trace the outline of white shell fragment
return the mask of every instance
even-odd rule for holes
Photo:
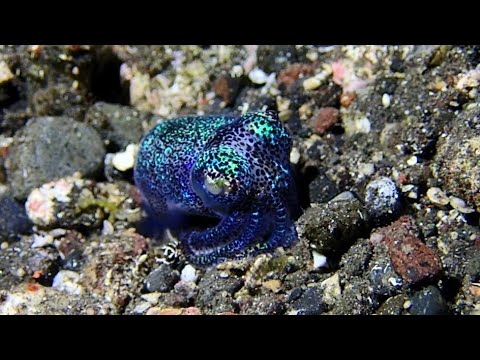
[[[442,207],[448,204],[449,203],[449,199],[441,189],[437,187],[432,187],[428,189],[426,194],[428,198],[434,205]]]
[[[462,213],[466,214],[474,212],[475,210],[472,208],[467,207],[465,201],[457,197],[451,196],[449,197],[450,203],[450,205],[456,210]]]

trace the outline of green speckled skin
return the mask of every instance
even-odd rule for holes
[[[193,231],[181,234],[181,240],[189,260],[197,265],[208,265],[227,259],[271,250],[279,246],[288,246],[297,238],[290,211],[295,207],[295,186],[289,159],[292,142],[291,137],[273,111],[248,113],[240,117],[226,116],[188,116],[161,122],[144,137],[140,147],[134,173],[135,181],[147,205],[156,216],[161,216],[170,210],[181,210],[187,213],[218,217],[222,220],[218,225],[203,231]]]

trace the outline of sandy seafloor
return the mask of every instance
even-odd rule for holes
[[[32,45],[0,47],[0,314],[279,314],[291,315],[354,314],[478,314],[480,310],[480,46],[179,46],[73,45],[51,46]],[[173,231],[160,236],[150,233],[132,177],[135,155],[142,136],[158,122],[184,115],[234,114],[267,109],[275,110],[294,138],[289,160],[297,175],[298,197],[304,212],[295,221],[299,239],[293,247],[200,269],[187,262]]]

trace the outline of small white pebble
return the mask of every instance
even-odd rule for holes
[[[112,163],[115,168],[120,171],[125,171],[134,168],[136,154],[138,150],[138,145],[131,144],[127,146],[125,151],[114,154],[112,159]]]
[[[76,66],[75,65],[72,69],[72,74],[74,75],[78,75],[79,73],[79,68]]]
[[[229,276],[228,272],[222,271],[220,272],[218,273],[220,274],[218,274],[220,278],[228,278]]]
[[[112,224],[107,220],[104,220],[103,222],[102,235],[110,235],[114,233],[114,228]]]
[[[309,51],[306,55],[306,58],[311,61],[313,62],[317,60],[318,58],[318,53],[313,51]]]
[[[198,278],[198,275],[196,270],[192,265],[188,264],[182,269],[181,274],[181,280],[187,282],[196,282]]]
[[[368,176],[372,175],[375,171],[375,167],[373,163],[368,163],[364,164],[360,164],[359,169],[359,173],[365,176]]]
[[[231,70],[230,73],[231,76],[234,77],[239,77],[243,75],[243,67],[240,65],[234,65]]]
[[[304,89],[307,90],[312,90],[316,89],[321,85],[322,81],[316,77],[311,77],[309,78],[304,80],[303,85]]]
[[[315,251],[312,251],[313,261],[313,267],[317,269],[323,267],[327,264],[327,257]]]
[[[428,198],[433,204],[441,207],[446,205],[449,203],[449,199],[441,189],[437,187],[432,187],[428,189],[426,194]]]
[[[25,270],[22,268],[18,268],[16,272],[17,276],[21,278],[25,276],[26,274]]]
[[[257,67],[258,68],[255,68],[251,71],[250,72],[248,76],[251,81],[255,84],[261,85],[266,83],[268,79],[268,77],[266,73],[262,70]]]
[[[413,166],[413,165],[417,164],[418,160],[419,159],[415,156],[412,156],[406,161],[409,166]]]
[[[389,94],[385,93],[384,93],[382,97],[382,105],[386,108],[388,108],[390,106],[391,102],[391,96]]]
[[[290,153],[290,162],[293,164],[297,164],[300,158],[300,153],[298,149],[299,148],[293,147]]]
[[[450,199],[450,204],[453,208],[462,213],[463,213],[467,214],[476,211],[472,208],[467,207],[465,201],[457,197],[451,196],[450,195],[449,201]]]
[[[371,124],[368,118],[366,117],[362,118],[355,121],[355,124],[356,132],[361,133],[369,133],[371,129]]]
[[[412,305],[410,300],[408,300],[404,302],[403,307],[405,309],[407,309],[411,307],[411,305]]]
[[[9,243],[5,241],[6,242],[2,242],[0,246],[0,249],[4,250],[8,248],[9,247]]]
[[[38,248],[53,244],[53,237],[50,235],[42,235],[34,234],[33,237],[33,244],[32,242],[31,248]]]

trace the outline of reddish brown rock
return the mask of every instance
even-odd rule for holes
[[[383,228],[378,231],[385,236],[385,244],[387,248],[390,259],[395,270],[402,278],[406,283],[413,284],[434,278],[440,273],[441,269],[440,259],[433,250],[425,245],[417,236],[417,229],[411,216],[403,216],[387,227]]]
[[[356,93],[354,92],[350,92],[346,91],[348,92],[343,92],[340,98],[340,103],[343,107],[348,108],[356,98]]]
[[[292,85],[301,75],[308,76],[312,76],[314,73],[314,66],[311,64],[305,64],[295,63],[291,65],[280,71],[277,80],[278,84],[284,84],[288,87]]]
[[[319,111],[316,116],[313,117],[310,121],[310,125],[312,129],[316,134],[320,135],[324,134],[327,130],[337,123],[339,119],[339,112],[337,108],[331,107],[321,107]]]
[[[241,86],[242,81],[242,77],[233,77],[227,74],[222,74],[214,81],[213,88],[215,95],[220,96],[227,105],[233,104],[237,96]]]

